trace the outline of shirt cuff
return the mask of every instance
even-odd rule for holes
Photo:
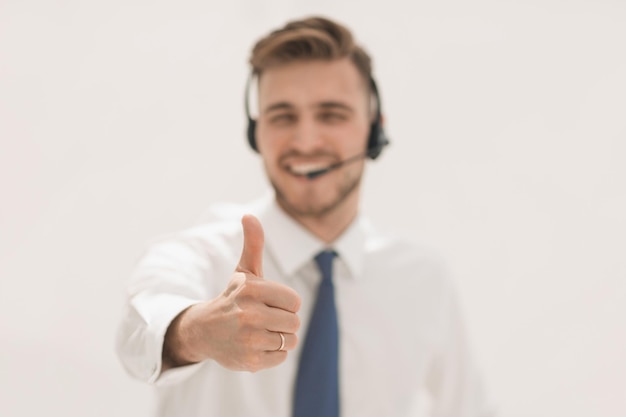
[[[169,369],[157,375],[156,379],[153,383],[158,387],[172,385],[177,383],[186,379],[194,373],[203,366],[204,362],[201,362],[192,364]]]
[[[183,311],[193,305],[203,301],[178,295],[166,294],[142,293],[134,297],[131,302],[136,311],[140,314],[147,324],[147,358],[151,362],[146,369],[147,373],[147,381],[159,385],[174,383],[186,377],[198,368],[200,364],[194,364],[165,371],[161,376],[162,362],[162,353],[165,334],[171,322]]]

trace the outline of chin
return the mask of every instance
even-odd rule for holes
[[[327,198],[322,198],[317,196],[313,193],[309,193],[303,194],[302,189],[295,193],[291,193],[283,188],[275,187],[274,188],[278,203],[288,212],[293,215],[300,217],[318,217],[324,215],[329,211],[329,208],[336,204],[331,200],[327,202]]]
[[[330,214],[337,208],[337,204],[332,203],[325,205],[319,204],[308,204],[304,203],[298,204],[291,204],[288,200],[284,199],[279,199],[279,202],[284,209],[295,217],[304,218],[322,218]]]
[[[295,217],[310,218],[321,218],[331,214],[336,211],[342,209],[348,202],[353,194],[359,189],[360,177],[345,184],[337,189],[334,195],[318,195],[312,189],[307,192],[303,189],[299,189],[296,193],[291,193],[285,188],[278,186],[274,181],[272,184],[278,202],[284,210]],[[327,189],[324,194],[329,194]]]

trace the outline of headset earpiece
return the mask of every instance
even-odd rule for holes
[[[373,160],[377,158],[381,154],[384,147],[389,144],[389,140],[387,138],[381,125],[380,121],[375,121],[377,122],[372,123],[370,130],[370,135],[368,139],[368,145],[367,154],[369,158]]]
[[[246,135],[249,146],[256,152],[259,152],[256,142],[256,120],[252,119],[250,112],[249,102],[249,98],[252,81],[255,75],[253,71],[248,77],[245,88],[244,106],[245,114],[247,119],[247,123]]]
[[[252,119],[253,118],[248,117],[247,135],[247,139],[250,146],[254,151],[259,152],[256,143],[255,133],[256,131],[256,120]]]
[[[371,125],[368,139],[367,154],[369,158],[374,159],[378,158],[385,146],[389,144],[389,141],[382,126],[382,105],[377,86],[373,78],[370,78],[370,86],[372,94],[376,102],[376,108],[374,120]]]

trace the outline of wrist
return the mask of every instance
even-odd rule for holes
[[[190,336],[192,332],[189,330],[188,313],[190,306],[173,319],[168,327],[164,339],[162,357],[164,370],[174,367],[187,365],[198,362],[202,360],[198,355],[194,354],[194,350],[192,346],[192,341]]]

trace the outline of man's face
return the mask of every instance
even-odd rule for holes
[[[313,179],[298,175],[325,168],[365,151],[370,126],[369,113],[369,97],[365,82],[352,62],[347,59],[329,61],[314,60],[292,63],[263,71],[259,84],[259,113],[257,125],[257,143],[269,178],[275,190],[279,204],[288,212],[297,217],[322,217],[338,210],[349,213],[356,213],[360,183],[364,166],[364,159],[353,162]]]

